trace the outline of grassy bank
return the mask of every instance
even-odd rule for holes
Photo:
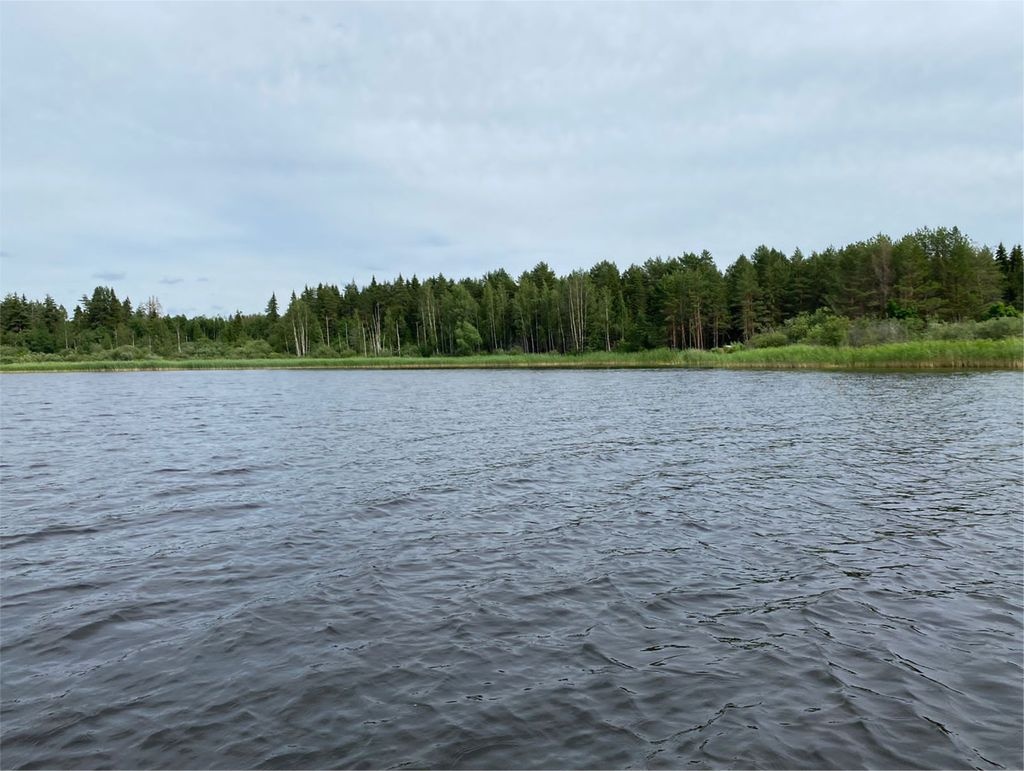
[[[1024,369],[1024,338],[1011,338],[1000,340],[924,341],[857,347],[837,347],[802,345],[740,350],[734,352],[663,349],[630,353],[610,353],[596,352],[579,355],[483,355],[462,357],[298,358],[249,359],[143,359],[131,361],[13,361],[0,364],[0,372],[72,372],[223,369],[461,369],[555,368],[576,369],[691,367],[702,368],[825,369]]]

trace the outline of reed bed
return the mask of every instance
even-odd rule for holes
[[[732,352],[658,349],[631,353],[593,352],[577,355],[543,354],[480,355],[461,357],[377,357],[238,359],[147,359],[131,361],[10,361],[0,364],[0,372],[82,372],[241,369],[497,369],[523,368],[540,369],[673,368],[848,369],[1024,369],[1024,337],[999,340],[931,340],[858,347],[835,347],[808,345],[792,345],[775,348],[747,349]]]

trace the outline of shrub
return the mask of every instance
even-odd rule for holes
[[[753,335],[747,342],[747,345],[752,348],[770,348],[786,346],[790,342],[787,336],[784,332],[778,331],[769,331]]]
[[[13,361],[24,358],[27,353],[27,349],[8,345],[0,346],[0,360],[5,361]]]
[[[202,359],[225,358],[230,358],[231,351],[224,345],[220,343],[204,339],[197,341],[185,343],[181,345],[182,356],[178,356],[172,355],[173,358],[198,358]]]
[[[339,353],[334,348],[322,343],[314,347],[310,354],[311,357],[321,359],[340,358]]]
[[[990,305],[982,318],[985,319],[991,319],[1004,317],[1017,318],[1021,317],[1021,312],[1011,305],[1000,302]]]
[[[795,343],[806,342],[811,344],[835,346],[845,344],[850,323],[849,319],[843,316],[836,316],[828,308],[821,308],[812,313],[802,313],[784,322],[783,330],[789,343]]]
[[[798,343],[804,340],[808,335],[814,322],[811,314],[802,313],[794,317],[786,320],[784,324],[783,329],[789,343]]]
[[[270,358],[273,353],[272,348],[268,342],[264,340],[250,340],[241,346],[233,351],[233,355],[239,358],[252,359]]]
[[[886,307],[886,315],[889,317],[902,320],[907,319],[914,319],[919,317],[919,313],[916,307],[912,305],[902,305],[894,300],[889,300]]]
[[[836,316],[826,318],[812,326],[805,339],[807,343],[836,347],[845,344],[847,340],[847,334],[850,322],[846,317]]]
[[[923,335],[924,339],[933,340],[966,340],[975,339],[976,326],[975,322],[956,322],[952,323],[936,322],[932,322],[926,328]]]
[[[132,346],[121,346],[109,351],[100,351],[92,356],[98,360],[123,361],[135,361],[149,358],[148,350],[136,348]]]
[[[472,354],[481,348],[482,343],[482,338],[479,332],[474,325],[466,321],[460,321],[456,326],[454,334],[457,355],[463,356]]]
[[[1019,316],[998,316],[975,324],[975,337],[981,339],[988,339],[995,340],[1024,335],[1024,320]]]
[[[898,320],[893,318],[885,319],[861,319],[853,323],[848,330],[847,335],[848,344],[855,347],[905,342],[911,339],[913,324],[905,320]]]

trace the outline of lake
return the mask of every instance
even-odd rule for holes
[[[264,371],[22,375],[0,377],[0,630],[0,746],[4,767],[259,768],[727,768],[1020,768],[1023,764],[1022,615],[1024,376],[1017,372],[938,373],[664,371]]]

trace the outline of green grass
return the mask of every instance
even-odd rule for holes
[[[182,360],[150,359],[131,361],[10,361],[0,364],[0,372],[78,372],[225,369],[462,369],[555,368],[578,369],[690,367],[699,368],[832,369],[1024,369],[1024,338],[1011,338],[1000,340],[933,340],[860,347],[831,347],[807,345],[795,345],[773,348],[739,350],[732,353],[691,350],[681,351],[661,349],[631,353],[592,352],[580,355],[534,354],[418,358],[414,357],[347,358],[201,359]]]
[[[869,368],[939,368],[948,369],[981,368],[1024,369],[1024,341],[1020,338],[1010,338],[1002,340],[919,341],[859,347],[829,347],[806,345],[795,345],[778,348],[744,350],[728,356],[737,358],[737,364],[775,368],[837,368],[846,369]]]

